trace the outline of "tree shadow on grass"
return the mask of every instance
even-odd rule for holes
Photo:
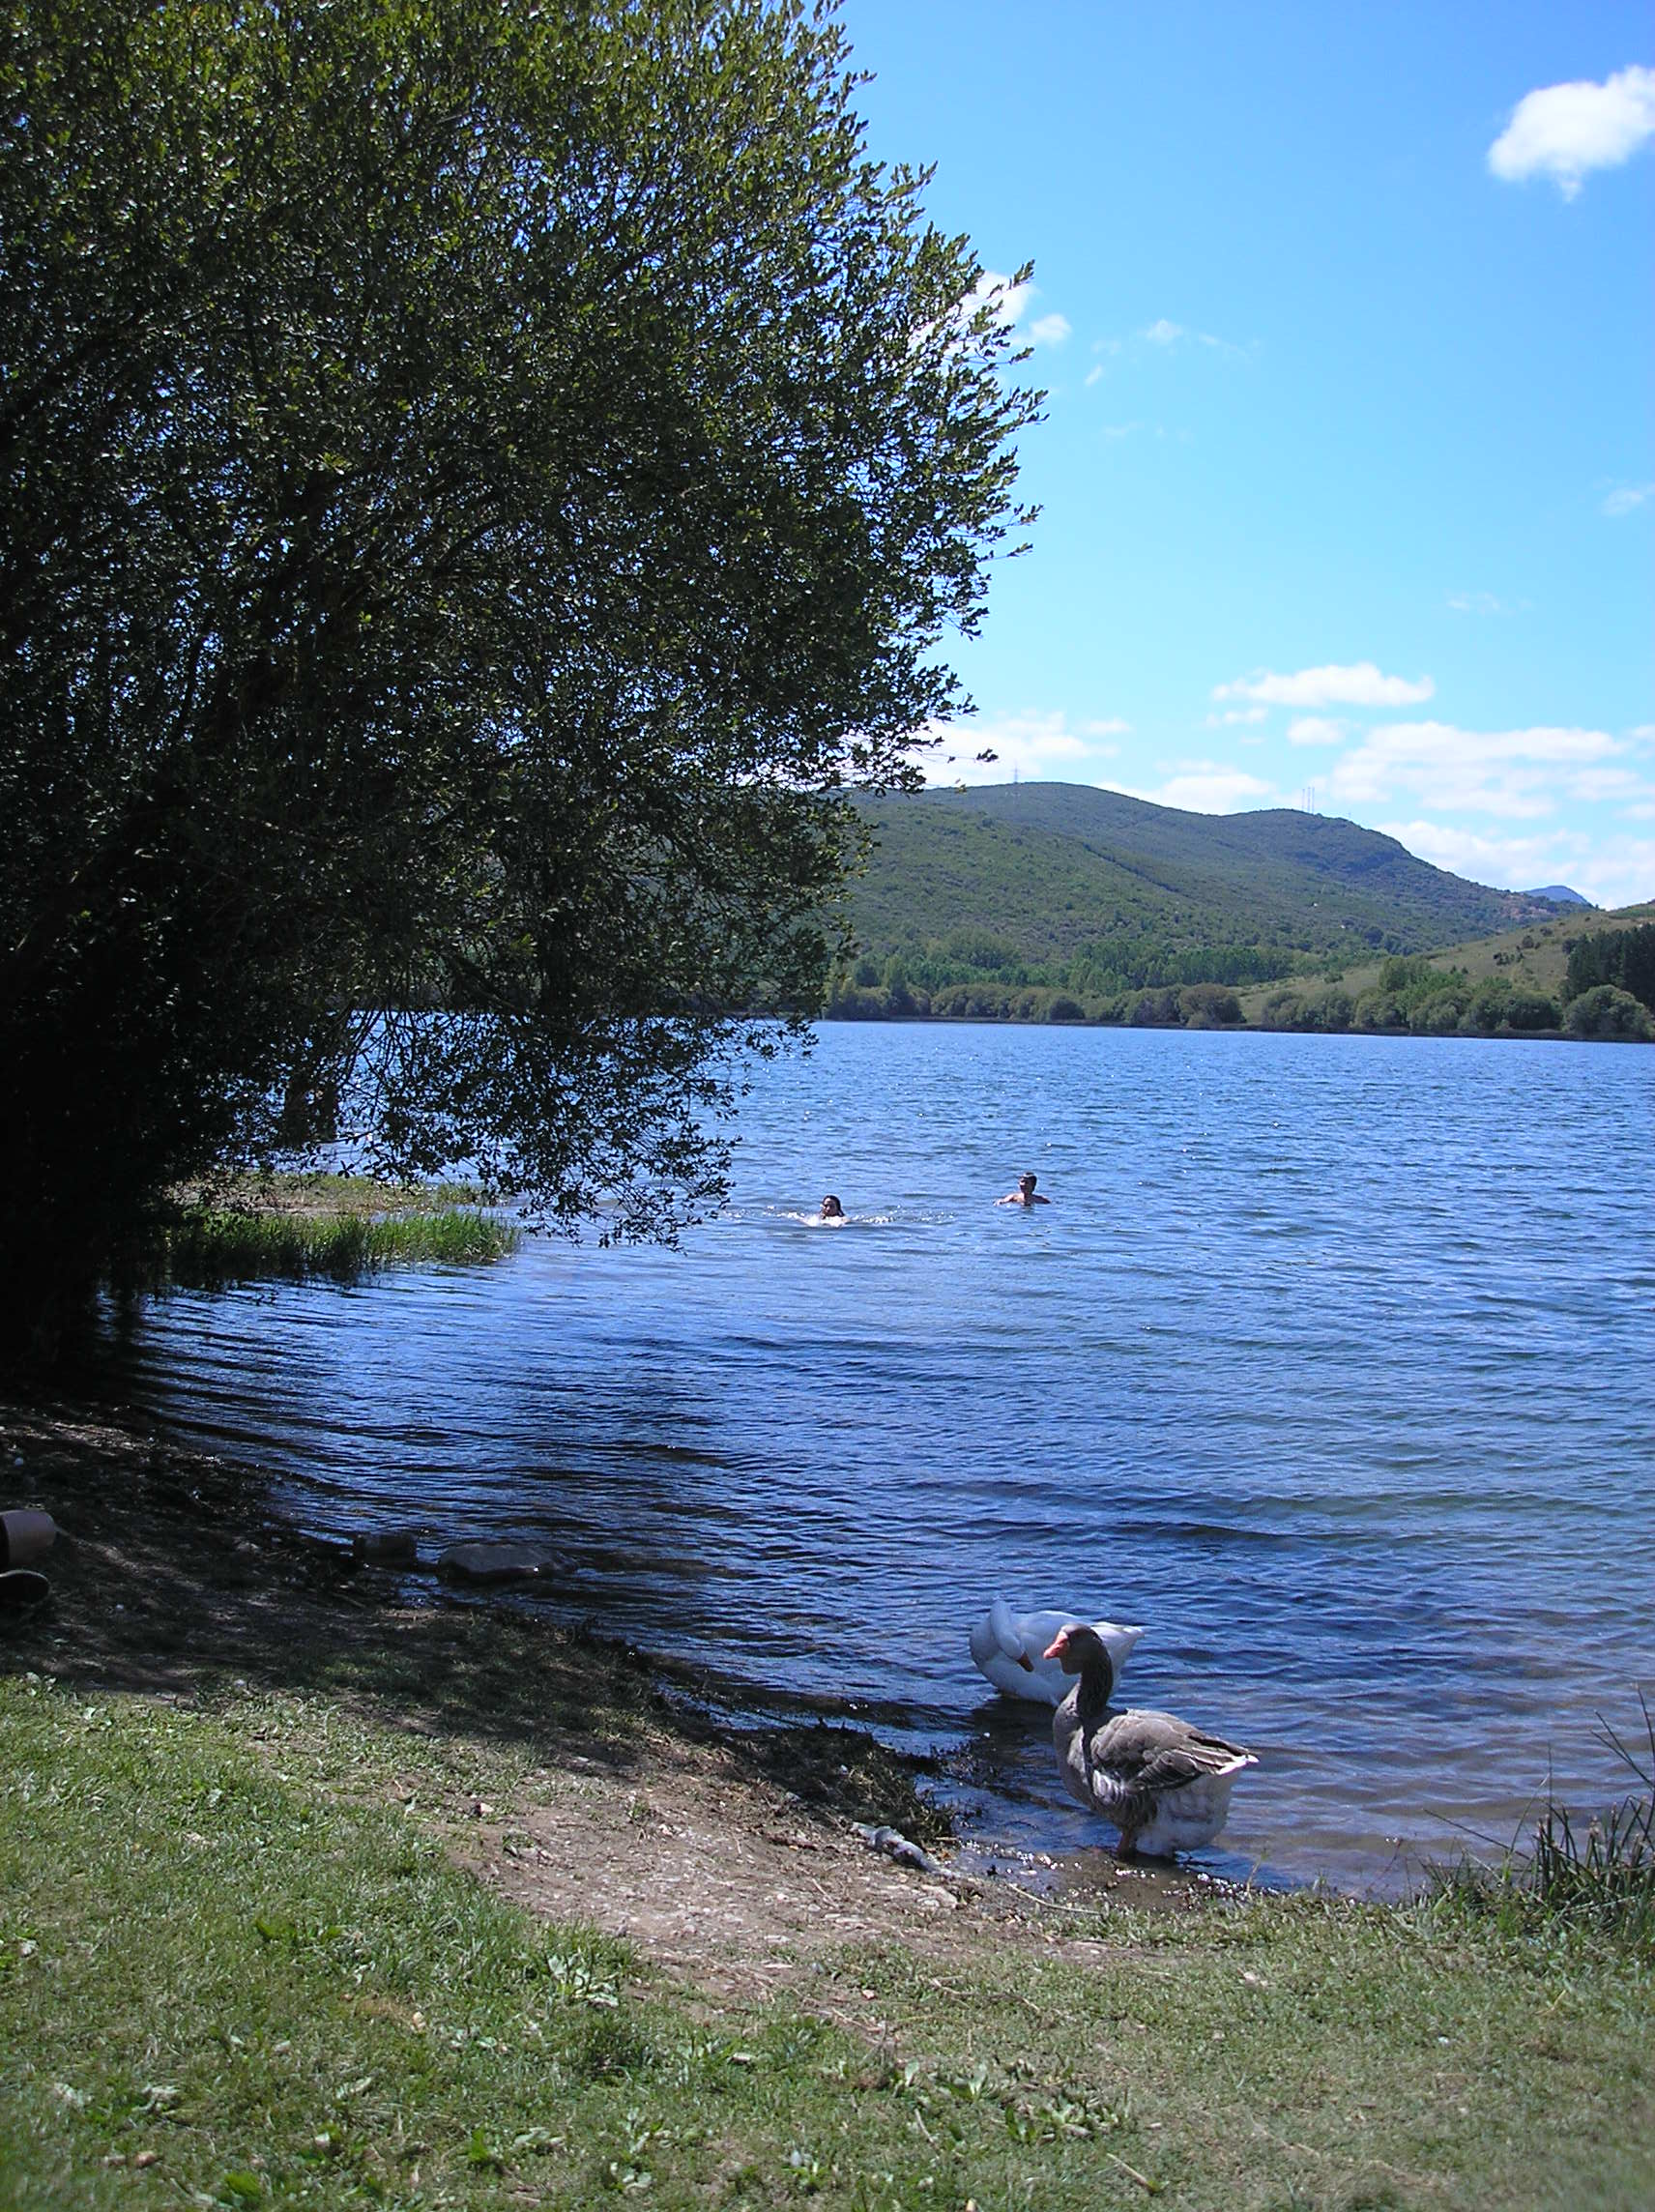
[[[451,1597],[429,1581],[355,1565],[342,1548],[303,1536],[273,1511],[268,1479],[255,1468],[186,1450],[81,1408],[0,1402],[0,1505],[34,1504],[51,1513],[62,1534],[44,1561],[52,1595],[38,1613],[0,1617],[0,1673],[35,1672],[91,1687],[205,1700],[233,1687],[337,1699],[412,1732],[508,1746],[553,1767],[576,1756],[626,1776],[664,1757],[692,1757],[712,1747],[730,1770],[791,1790],[811,1807],[937,1839],[948,1822],[915,1791],[921,1763],[899,1756],[859,1729],[792,1722],[730,1730],[711,1715],[711,1690],[693,1671],[651,1659],[628,1646],[550,1622],[510,1603]]]

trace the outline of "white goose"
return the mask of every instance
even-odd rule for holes
[[[991,1682],[1010,1698],[1058,1706],[1070,1689],[1060,1665],[1047,1657],[1047,1647],[1062,1629],[1076,1621],[1075,1613],[1048,1610],[1014,1615],[1002,1599],[998,1598],[971,1628],[970,1646],[973,1660]],[[1100,1619],[1091,1625],[1107,1650],[1115,1675],[1122,1670],[1144,1629]]]
[[[1164,1712],[1130,1709],[1112,1716],[1106,1711],[1115,1674],[1105,1642],[1091,1628],[1071,1623],[1060,1630],[1044,1656],[1079,1678],[1054,1715],[1054,1742],[1063,1778],[1073,1796],[1120,1829],[1120,1853],[1165,1856],[1209,1844],[1225,1825],[1232,1787],[1238,1773],[1259,1763],[1256,1756]]]

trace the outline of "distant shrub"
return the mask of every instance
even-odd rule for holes
[[[1178,994],[1170,988],[1144,992],[1135,1002],[1131,1016],[1132,1026],[1171,1027],[1178,1026],[1180,1021]]]
[[[1427,957],[1397,955],[1381,963],[1378,991],[1365,995],[1356,1011],[1357,1026],[1371,1030],[1408,1030],[1416,1033],[1445,1033],[1459,1026],[1469,993],[1468,977],[1462,969],[1438,969]],[[1441,1009],[1452,1006],[1451,1015]]]
[[[1025,958],[1020,948],[1009,941],[980,930],[962,928],[950,932],[934,949],[942,960],[988,974],[997,974],[1002,970],[1018,968]]]
[[[1382,988],[1365,993],[1355,1004],[1353,1019],[1356,1027],[1368,1032],[1385,1032],[1406,1031],[1409,1026],[1408,1016],[1400,998]],[[1401,963],[1386,963],[1391,967]]]
[[[1262,1026],[1273,1029],[1292,1029],[1298,1026],[1296,1018],[1301,1011],[1303,1003],[1298,992],[1291,990],[1279,990],[1268,995],[1261,1005],[1259,1017]]]
[[[1081,1022],[1087,1019],[1086,1008],[1080,1003],[1071,997],[1060,993],[1051,1000],[1046,1010],[1046,1019],[1053,1023]]]
[[[1013,1009],[1013,996],[1004,987],[989,982],[949,985],[931,994],[930,1008],[933,1014],[959,1019],[1004,1020],[1010,1017]]]
[[[1243,1019],[1242,1007],[1234,991],[1217,982],[1199,982],[1183,986],[1178,995],[1179,1010],[1187,1026],[1195,1028],[1209,1028],[1239,1025]]]
[[[1417,1034],[1452,1034],[1460,1029],[1467,1002],[1459,995],[1440,994],[1434,996],[1410,1017],[1410,1026]]]
[[[1461,1023],[1463,1031],[1478,1033],[1491,1033],[1504,1025],[1512,992],[1512,984],[1506,978],[1489,977],[1479,981],[1473,990]]]
[[[1401,996],[1411,989],[1429,985],[1437,973],[1423,956],[1393,956],[1383,962],[1380,968],[1378,987],[1379,992],[1394,997]]]
[[[1349,993],[1338,987],[1330,986],[1306,998],[1301,1002],[1297,1017],[1291,1025],[1296,1029],[1334,1033],[1349,1030],[1352,1015],[1352,1002]]]
[[[1611,985],[1600,985],[1571,1000],[1563,1022],[1567,1034],[1573,1038],[1611,1041],[1648,1041],[1655,1037],[1655,1025],[1647,1008],[1634,996]]]
[[[844,986],[835,990],[829,1000],[827,1011],[830,1017],[847,1020],[881,1019],[887,1013],[886,995],[880,989]]]
[[[1506,1009],[1506,1024],[1513,1032],[1525,1033],[1556,1029],[1560,1023],[1560,1009],[1555,999],[1534,990],[1514,989]]]

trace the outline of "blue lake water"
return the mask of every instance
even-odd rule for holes
[[[811,1057],[764,1069],[741,1111],[732,1207],[672,1252],[536,1241],[504,1266],[166,1299],[146,1310],[133,1350],[136,1394],[176,1432],[278,1469],[285,1508],[319,1531],[413,1521],[434,1537],[495,1532],[543,1542],[566,1567],[553,1609],[764,1689],[869,1703],[883,1725],[957,1750],[963,1801],[985,1841],[1062,1852],[1107,1834],[1061,1796],[1045,1718],[995,1700],[966,1653],[969,1619],[995,1595],[1147,1624],[1119,1696],[1172,1708],[1258,1751],[1208,1866],[1367,1886],[1475,1834],[1504,1842],[1547,1781],[1579,1804],[1602,1804],[1627,1779],[1593,1723],[1639,1731],[1638,1684],[1655,1693],[1655,1051],[1551,1044],[1024,1028],[828,1026]],[[1057,1203],[1029,1215],[992,1204],[1029,1167]],[[838,1232],[802,1223],[828,1188],[857,1220]]]

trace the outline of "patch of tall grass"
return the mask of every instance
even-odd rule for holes
[[[1607,1728],[1603,1734],[1639,1784],[1627,1796],[1583,1822],[1550,1796],[1532,1831],[1527,1851],[1513,1849],[1496,1867],[1466,1859],[1438,1877],[1441,1896],[1515,1936],[1576,1931],[1606,1938],[1617,1946],[1655,1957],[1655,1720],[1640,1696],[1647,1748],[1634,1749]]]
[[[153,1270],[160,1283],[209,1289],[235,1281],[320,1276],[345,1282],[392,1266],[426,1264],[473,1265],[496,1261],[519,1247],[520,1232],[495,1217],[463,1208],[448,1207],[382,1215],[344,1213],[321,1215],[209,1208],[188,1213],[164,1229]]]
[[[460,1180],[399,1184],[363,1174],[319,1171],[272,1171],[182,1185],[172,1194],[177,1205],[191,1213],[214,1208],[230,1211],[383,1214],[410,1211],[427,1212],[452,1207],[479,1207],[486,1195],[478,1183]]]

